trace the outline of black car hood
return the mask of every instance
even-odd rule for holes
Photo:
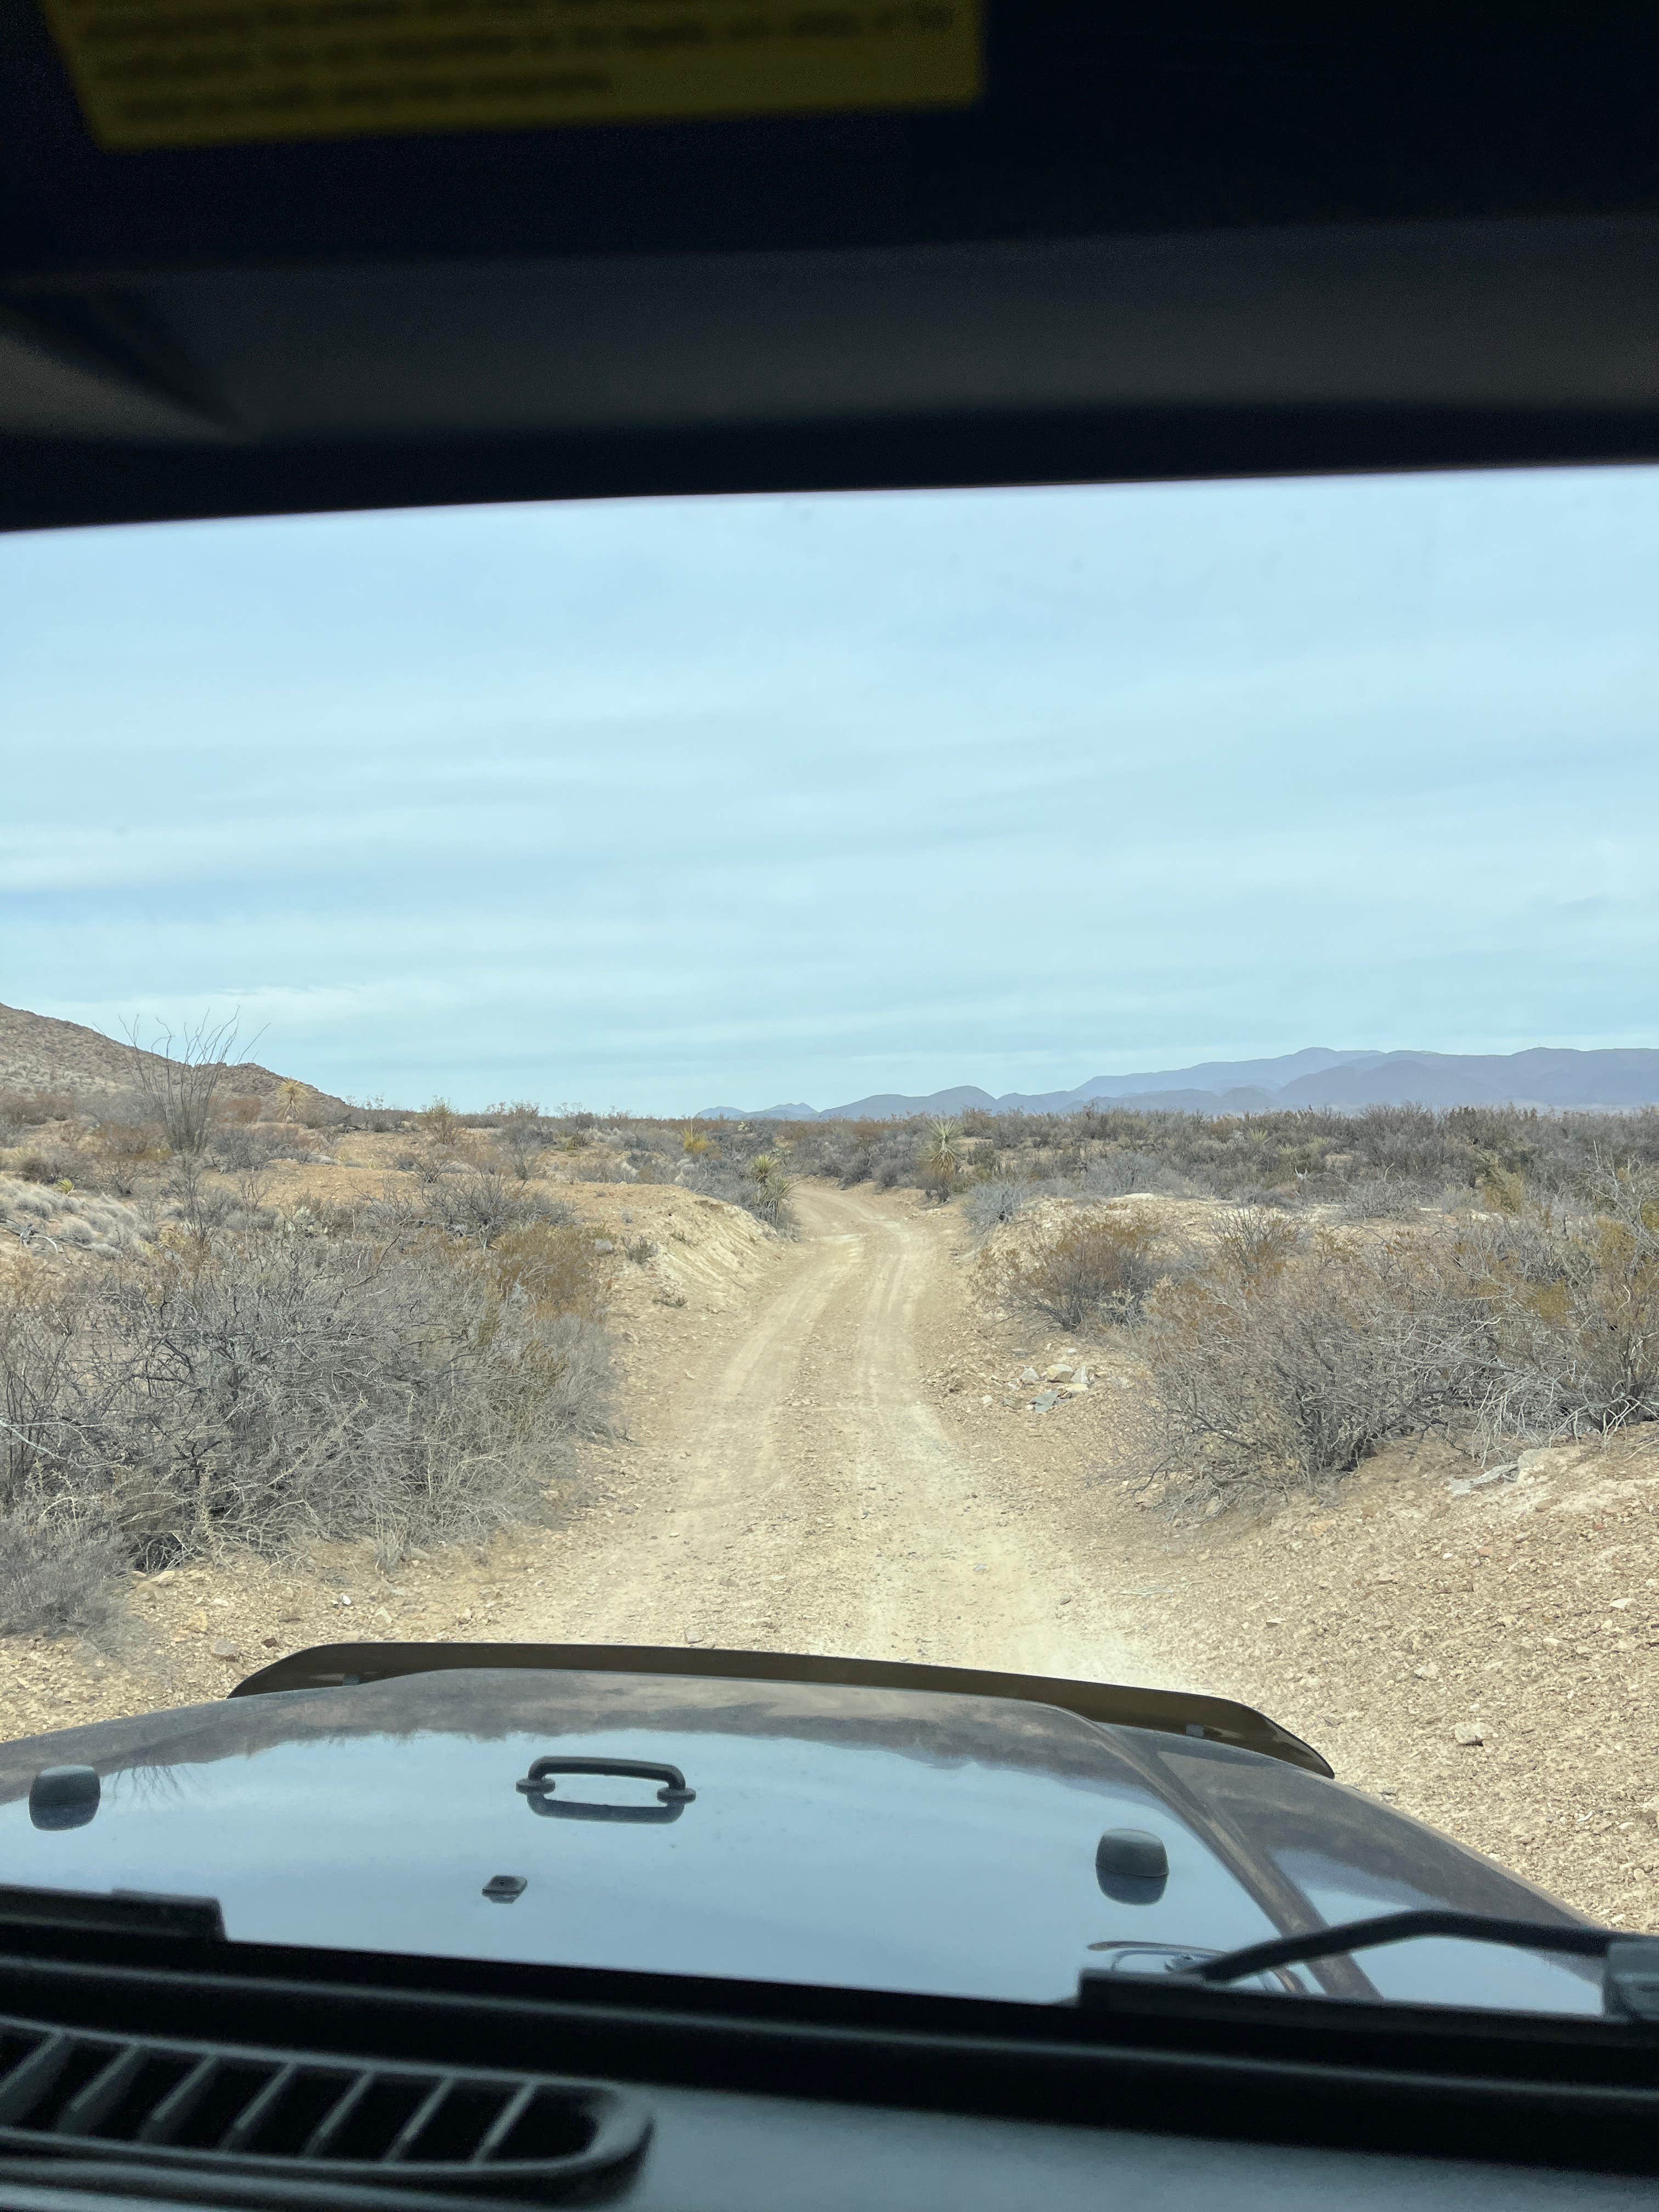
[[[1079,1974],[1127,1943],[1226,1948],[1281,1932],[1419,1904],[1570,1923],[1568,1910],[1435,1832],[1295,1765],[1224,1745],[1094,1722],[1042,1704],[896,1689],[520,1668],[440,1673],[237,1699],[70,1730],[0,1747],[0,1881],[86,1891],[130,1888],[218,1898],[231,1939],[1047,2002],[1071,1999]],[[1360,1996],[1597,2012],[1600,1973],[1587,1963],[1423,1940],[1335,1967],[1324,1986]],[[565,1778],[540,1802],[515,1789],[534,1759],[549,1755],[666,1762],[683,1768],[694,1800],[665,1805],[649,1782]],[[1151,1830],[1168,1849],[1169,1881],[1155,1899],[1107,1895],[1096,1875],[1096,1847],[1104,1830]],[[40,1768],[90,1765],[103,1779],[97,1813],[80,1827],[36,1826],[27,1793]],[[524,1881],[510,1903],[483,1894],[497,1875]]]

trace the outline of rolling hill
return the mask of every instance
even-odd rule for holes
[[[67,1091],[87,1102],[131,1092],[136,1084],[132,1047],[83,1025],[0,1005],[0,1090]],[[255,1062],[234,1063],[227,1071],[225,1087],[229,1093],[263,1097],[273,1096],[286,1078]],[[313,1101],[325,1109],[346,1110],[345,1103],[306,1086]]]

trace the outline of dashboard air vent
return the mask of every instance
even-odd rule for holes
[[[164,2166],[402,2186],[429,2191],[545,2196],[554,2183],[577,2183],[613,2168],[638,2151],[648,2132],[649,2117],[637,2100],[598,2084],[538,2076],[121,2036],[0,2019],[0,2155],[81,2160],[91,2158]]]

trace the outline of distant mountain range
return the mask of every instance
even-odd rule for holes
[[[1002,1112],[1072,1113],[1097,1102],[1132,1103],[1139,1108],[1211,1115],[1256,1113],[1306,1107],[1343,1109],[1412,1103],[1431,1107],[1512,1104],[1555,1109],[1596,1108],[1625,1110],[1659,1103],[1659,1049],[1579,1050],[1537,1048],[1506,1055],[1450,1054],[1419,1051],[1345,1051],[1310,1048],[1275,1058],[1203,1064],[1180,1069],[1097,1077],[1070,1091],[997,1097],[967,1085],[919,1097],[881,1093],[823,1110],[793,1103],[750,1111],[725,1106],[705,1109],[697,1119],[793,1121],[902,1118],[920,1115],[955,1116],[973,1107]]]

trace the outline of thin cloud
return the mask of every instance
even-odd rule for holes
[[[116,1032],[135,1014],[240,1004],[269,1060],[352,1094],[583,1097],[665,1110],[976,1081],[991,1090],[1054,1088],[1097,1073],[1332,1042],[1458,1049],[1655,1042],[1646,979],[1659,946],[1652,701],[1658,693],[1659,476],[1607,471],[813,499],[623,502],[71,532],[0,543],[0,708],[15,743],[0,854],[9,1000]]]

